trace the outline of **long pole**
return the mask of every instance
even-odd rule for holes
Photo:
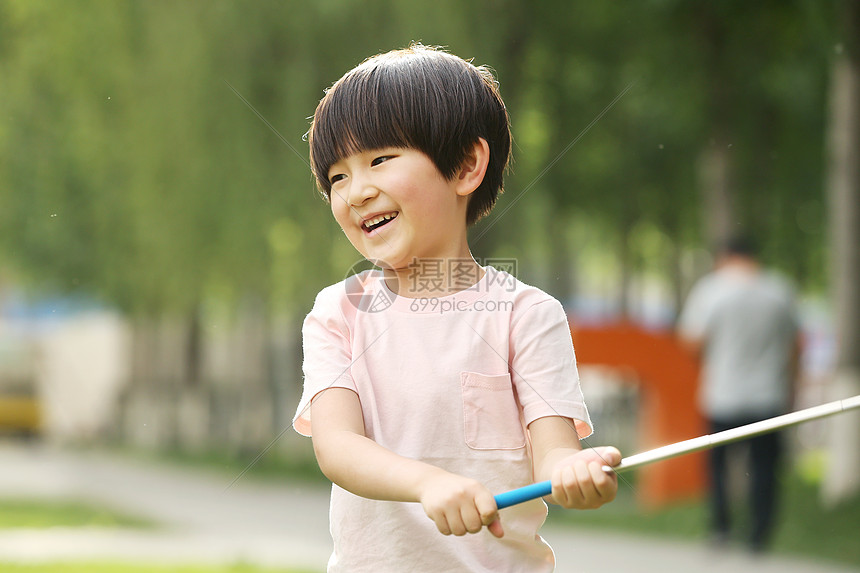
[[[603,466],[603,471],[621,473],[648,464],[738,441],[809,421],[860,408],[860,395],[797,411],[740,427],[671,444],[624,458],[616,467]],[[509,491],[495,496],[497,507],[500,509],[551,494],[552,489],[550,481],[544,481]]]

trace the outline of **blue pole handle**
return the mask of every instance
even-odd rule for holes
[[[505,492],[494,496],[498,509],[502,509],[517,504],[551,494],[552,490],[551,481],[543,481]]]

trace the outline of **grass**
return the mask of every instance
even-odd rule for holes
[[[75,501],[0,499],[0,529],[13,528],[80,527],[84,526],[149,528],[156,527],[153,523],[144,519],[115,511],[95,504]]]
[[[145,528],[156,527],[153,523],[140,518],[121,513],[93,504],[76,501],[0,499],[0,529],[19,528],[82,527],[90,526],[101,527],[124,527]],[[67,562],[61,561],[50,563],[5,563],[0,560],[0,570],[4,573],[312,573],[306,570],[261,567],[244,563],[228,565],[177,565],[112,562]]]
[[[860,527],[860,496],[829,510],[821,506],[817,485],[793,473],[785,478],[782,485],[781,505],[773,540],[772,550],[774,554],[801,556],[856,566],[860,566],[860,543],[855,542]],[[633,487],[622,485],[616,500],[597,511],[578,511],[550,510],[551,523],[594,529],[600,528],[644,535],[704,542],[707,538],[707,508],[703,501],[683,503],[648,512],[636,506],[634,497],[635,483]],[[738,536],[742,535],[744,524],[740,519],[746,509],[739,505],[734,513],[738,516]]]
[[[90,562],[72,563],[62,562],[38,564],[26,564],[4,563],[0,562],[0,569],[5,573],[312,573],[305,570],[262,568],[247,564],[241,564],[218,566],[194,565],[172,565],[136,564],[113,562]]]

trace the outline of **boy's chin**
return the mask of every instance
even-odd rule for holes
[[[415,271],[417,258],[415,258],[391,261],[391,259],[383,259],[370,256],[366,253],[359,251],[366,261],[378,268],[384,271],[389,272]]]

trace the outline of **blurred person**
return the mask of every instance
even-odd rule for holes
[[[728,240],[718,254],[714,270],[699,280],[692,288],[679,319],[678,329],[682,340],[701,361],[702,368],[699,392],[699,405],[714,433],[752,423],[786,413],[793,407],[800,343],[793,286],[784,278],[763,268],[759,260],[755,243],[748,236],[739,236]],[[719,547],[729,541],[731,525],[728,476],[729,460],[735,458],[744,445],[748,447],[747,472],[749,478],[748,503],[750,530],[747,541],[753,553],[765,550],[771,538],[777,506],[779,466],[783,452],[782,434],[778,432],[715,448],[710,453],[710,525],[712,540]]]

